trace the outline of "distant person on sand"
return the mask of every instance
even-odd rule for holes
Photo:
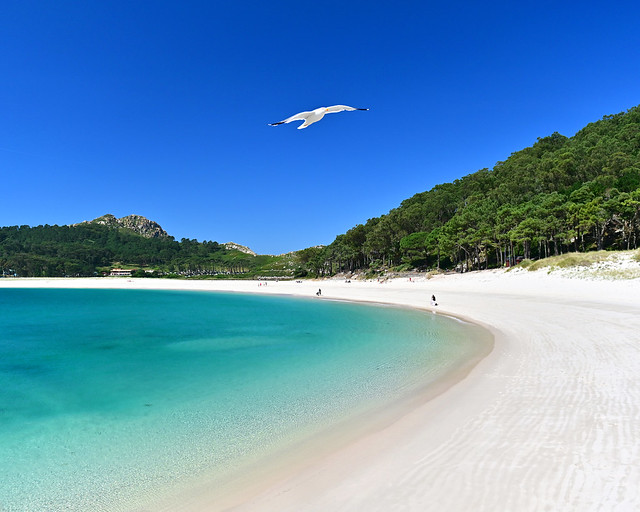
[[[432,295],[431,300],[431,304],[432,306],[436,306],[438,305],[436,299],[435,295]]]
[[[316,294],[317,296],[321,296],[321,290],[320,288]]]

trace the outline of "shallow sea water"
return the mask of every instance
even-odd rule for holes
[[[162,490],[180,487],[203,475],[223,474],[245,461],[317,433],[346,418],[389,403],[436,378],[477,347],[479,331],[473,326],[438,315],[393,307],[229,293],[127,290],[0,289],[0,512],[88,511],[125,511],[158,497]]]

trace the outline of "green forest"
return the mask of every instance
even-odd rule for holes
[[[640,226],[640,105],[620,114],[606,116],[588,125],[570,138],[557,133],[540,139],[532,146],[516,152],[490,169],[482,169],[449,183],[441,184],[407,199],[387,214],[351,228],[327,247],[307,249],[305,258],[313,272],[321,275],[381,268],[411,269],[456,268],[462,271],[510,265],[521,259],[536,259],[564,253],[597,250],[637,249]]]
[[[115,266],[138,270],[134,275],[142,277],[156,276],[185,277],[254,275],[258,268],[265,275],[287,275],[291,272],[278,270],[276,258],[271,256],[255,256],[236,250],[227,250],[224,245],[214,242],[183,239],[179,242],[170,237],[147,238],[128,229],[111,227],[95,223],[84,223],[72,226],[16,226],[0,228],[0,269],[5,276],[35,277],[92,276],[106,274]]]
[[[90,223],[68,226],[16,226],[0,228],[0,269],[3,275],[34,276],[81,276],[100,275],[116,265],[136,267],[140,275],[288,277],[299,276],[322,276],[363,271],[449,269],[464,271],[511,265],[523,259],[537,259],[564,253],[637,248],[640,228],[640,110],[640,106],[589,124],[570,138],[557,133],[539,139],[531,146],[514,153],[491,169],[482,169],[452,182],[441,184],[407,199],[389,213],[353,227],[328,246],[308,248],[285,256],[253,256],[213,242],[183,239],[179,242],[170,237],[146,238],[129,230]]]

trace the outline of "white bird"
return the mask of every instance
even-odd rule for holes
[[[365,108],[356,108],[344,105],[336,105],[328,107],[320,107],[310,111],[301,112],[279,122],[268,124],[271,126],[276,126],[282,124],[289,123],[293,121],[304,121],[304,123],[297,127],[299,129],[303,129],[314,123],[319,121],[328,113],[335,113],[344,111],[365,110],[370,110]]]

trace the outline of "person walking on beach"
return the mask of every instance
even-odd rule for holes
[[[438,305],[436,299],[435,295],[432,295],[431,300],[431,304],[432,306],[436,306]]]
[[[316,294],[317,296],[321,296],[321,290],[320,288]]]

